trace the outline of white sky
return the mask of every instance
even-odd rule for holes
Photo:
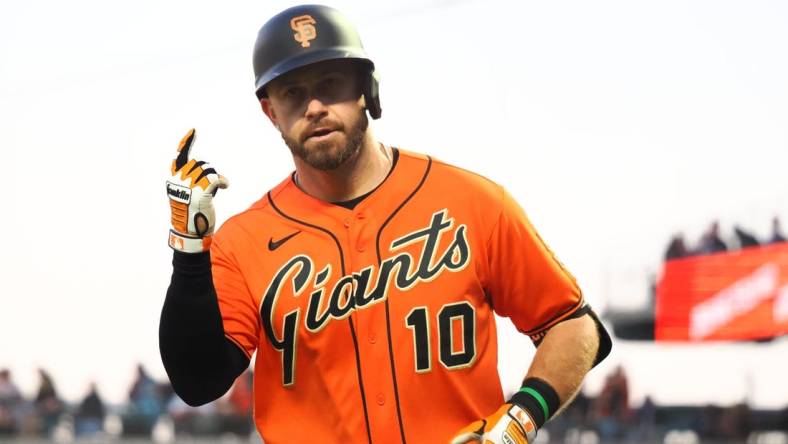
[[[726,235],[737,222],[766,238],[771,217],[777,213],[788,223],[788,25],[788,3],[777,1],[489,1],[330,1],[357,23],[367,49],[382,74],[383,119],[373,125],[381,141],[434,156],[485,175],[507,186],[528,212],[542,234],[579,279],[590,301],[598,307],[637,307],[645,302],[647,276],[658,271],[659,259],[672,232],[683,229],[692,241],[717,217]],[[169,280],[171,251],[166,245],[169,211],[163,185],[176,144],[189,127],[197,127],[199,138],[194,154],[209,161],[231,180],[231,187],[218,196],[219,221],[247,207],[293,168],[288,152],[254,99],[251,51],[258,28],[269,16],[294,3],[281,1],[186,2],[6,1],[0,7],[0,156],[7,189],[0,210],[0,367],[11,367],[21,388],[29,395],[36,389],[35,367],[49,367],[66,399],[77,400],[93,378],[110,401],[123,401],[137,360],[163,378],[157,342],[159,312]],[[611,359],[588,378],[592,393],[615,364],[623,363],[629,372],[635,401],[650,392],[662,402],[734,402],[748,395],[758,406],[784,407],[788,389],[779,375],[788,371],[788,342],[765,345],[668,346],[619,343]],[[530,346],[504,327],[501,369],[506,387],[516,385],[530,357]]]

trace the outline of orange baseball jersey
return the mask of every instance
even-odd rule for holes
[[[494,312],[511,319],[519,330],[535,339],[548,328],[573,314],[583,304],[581,292],[573,279],[544,244],[516,202],[501,186],[477,175],[418,154],[399,150],[399,159],[384,182],[352,210],[316,199],[301,191],[290,176],[244,212],[229,219],[216,234],[211,249],[212,272],[226,335],[250,355],[256,353],[254,380],[256,426],[267,444],[298,442],[363,443],[443,443],[467,423],[492,413],[504,402],[497,366],[497,348]]]

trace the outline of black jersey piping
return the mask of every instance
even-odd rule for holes
[[[385,298],[385,303],[386,325],[389,354],[391,370],[398,420],[402,443],[406,444],[406,441],[398,392],[398,388],[391,335],[390,311],[389,306],[389,298]],[[432,158],[427,156],[428,163],[423,176],[420,182],[407,198],[393,211],[379,229],[376,238],[376,251],[379,266],[382,260],[380,250],[380,240],[382,232],[387,225],[400,210],[411,200],[424,184],[431,169],[432,162]]]
[[[583,297],[581,297],[577,304],[562,312],[552,318],[551,319],[528,331],[522,332],[528,336],[538,334],[547,329],[552,327],[557,324],[565,320],[570,319],[573,314],[577,311],[582,309],[585,304],[585,301]]]
[[[372,444],[371,432],[362,375],[361,370],[358,342],[352,322],[352,316],[348,318],[351,335],[353,341],[356,361],[357,375],[363,408],[368,440],[368,444]],[[269,202],[274,210],[281,216],[286,219],[308,227],[316,229],[326,233],[334,240],[339,251],[342,274],[344,277],[345,273],[344,254],[340,243],[334,234],[328,229],[312,224],[300,220],[287,215],[275,205],[270,190],[267,194]]]
[[[246,356],[247,360],[251,361],[251,356],[241,344],[241,343],[231,336],[229,334],[225,333],[224,335],[226,339],[230,341],[242,352],[244,356]]]

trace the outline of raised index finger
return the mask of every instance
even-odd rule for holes
[[[182,139],[179,144],[177,152],[177,156],[174,161],[174,171],[176,171],[183,167],[188,161],[189,152],[194,141],[195,135],[195,129],[193,128],[188,131],[188,132]]]

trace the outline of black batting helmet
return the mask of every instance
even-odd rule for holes
[[[378,86],[379,82],[373,63],[364,50],[359,36],[353,25],[337,10],[323,5],[303,5],[290,8],[276,15],[266,22],[259,31],[254,49],[253,60],[256,94],[258,99],[267,97],[265,86],[274,79],[299,67],[327,60],[346,59],[358,62],[364,68],[365,78],[362,86],[368,112],[373,119],[380,118],[381,112]]]

